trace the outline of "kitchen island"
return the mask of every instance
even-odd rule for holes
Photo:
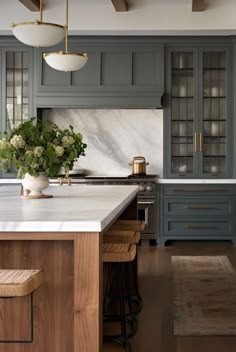
[[[20,194],[20,186],[0,186],[0,269],[44,269],[45,275],[45,281],[37,290],[34,295],[34,340],[32,344],[0,344],[0,352],[95,352],[102,351],[102,234],[135,200],[138,190],[138,186],[99,186],[75,185],[71,186],[50,186],[45,193],[54,195],[49,199],[21,199]],[[30,332],[29,323],[28,297],[6,299],[0,306],[0,339],[25,339]]]

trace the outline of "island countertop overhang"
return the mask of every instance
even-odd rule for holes
[[[113,222],[132,201],[136,196],[139,190],[137,186],[125,185],[101,185],[97,186],[93,185],[75,185],[71,186],[56,187],[54,186],[48,188],[45,193],[53,195],[53,198],[45,199],[22,199],[20,196],[20,186],[0,186],[0,232],[102,232],[109,224]]]

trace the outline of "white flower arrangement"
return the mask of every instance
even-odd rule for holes
[[[85,154],[85,150],[87,146],[83,142],[81,133],[75,133],[72,126],[67,129],[62,130],[56,125],[48,121],[46,122],[38,121],[34,118],[18,126],[10,133],[6,132],[4,133],[5,137],[0,141],[0,168],[6,171],[12,166],[18,170],[18,177],[22,177],[27,173],[33,176],[37,176],[42,172],[46,172],[48,176],[52,177],[58,175],[62,166],[68,173],[73,167],[74,161],[80,156]]]

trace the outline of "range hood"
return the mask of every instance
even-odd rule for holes
[[[58,93],[54,95],[47,94],[46,96],[38,94],[35,98],[35,104],[37,108],[64,108],[81,109],[81,108],[108,109],[163,109],[163,96],[162,92],[155,94],[147,94],[140,93],[120,95],[108,94],[104,95],[104,93],[100,95],[98,94],[94,95],[88,94],[90,95],[82,94],[78,95],[73,93],[67,94],[62,94]]]

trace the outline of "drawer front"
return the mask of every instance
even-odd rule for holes
[[[227,196],[232,196],[236,195],[236,185],[226,185],[222,184],[212,185],[207,184],[201,185],[189,184],[179,185],[181,184],[175,185],[171,184],[173,185],[163,185],[163,190],[164,196],[185,196],[183,197],[192,196],[196,197],[201,196],[207,196],[205,197],[211,196],[215,197],[222,196],[222,197]]]
[[[222,216],[230,216],[233,212],[233,207],[234,203],[232,199],[221,199],[223,200],[213,199],[191,199],[185,198],[184,200],[181,196],[181,199],[168,199],[168,198],[164,200],[164,214],[168,216],[182,215],[193,216],[209,216],[213,215]]]
[[[165,222],[164,231],[165,235],[172,235],[189,236],[193,235],[204,236],[229,235],[232,235],[232,230],[233,226],[232,221],[228,220],[217,221],[213,220],[209,221],[198,221],[190,220],[186,219],[186,221],[177,219],[173,220],[167,219]]]

